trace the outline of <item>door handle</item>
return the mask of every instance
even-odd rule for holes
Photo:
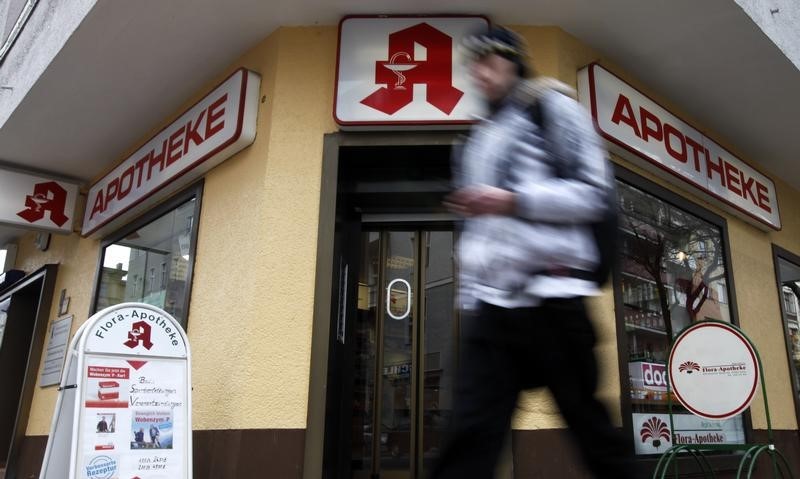
[[[409,282],[401,278],[392,279],[387,287],[386,296],[386,312],[393,320],[402,320],[409,316],[411,311],[412,299],[412,295],[411,286]],[[397,283],[402,283],[406,288],[408,293],[408,297],[406,311],[401,315],[395,315],[391,310],[391,293],[392,287]]]
[[[345,344],[346,340],[347,303],[348,277],[349,265],[342,260],[340,260],[339,280],[338,291],[338,301],[337,322],[336,329],[337,341],[342,344]]]

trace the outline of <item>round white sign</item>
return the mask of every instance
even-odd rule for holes
[[[683,331],[676,340],[671,352],[669,362],[669,371],[672,387],[676,397],[684,407],[697,416],[716,420],[725,419],[738,415],[748,408],[755,395],[759,381],[759,368],[756,353],[752,345],[743,334],[730,324],[713,321],[706,321],[697,323]]]

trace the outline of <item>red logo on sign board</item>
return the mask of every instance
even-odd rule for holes
[[[132,324],[132,330],[128,334],[128,340],[123,344],[132,349],[136,347],[141,343],[148,350],[152,348],[153,344],[151,341],[151,327],[145,321],[140,321]]]
[[[679,366],[679,371],[681,372],[685,372],[688,374],[692,374],[693,371],[700,371],[700,367],[698,363],[691,361],[686,361]]]
[[[662,420],[654,416],[647,420],[642,424],[642,428],[640,431],[640,436],[643,443],[648,439],[652,439],[652,444],[655,448],[659,448],[661,445],[661,438],[670,443],[670,432],[668,427]]]
[[[376,83],[386,85],[362,100],[361,103],[384,113],[392,115],[413,101],[413,84],[423,84],[427,86],[426,101],[446,114],[450,114],[460,100],[464,93],[452,85],[453,50],[451,37],[426,23],[421,23],[417,25],[389,34],[389,45],[388,60],[376,62]],[[426,49],[426,60],[416,60],[414,57],[415,43]]]
[[[26,209],[16,214],[31,223],[34,223],[44,218],[46,212],[49,212],[51,221],[60,227],[69,220],[65,213],[67,197],[67,191],[57,183],[52,181],[35,184],[32,196],[27,194],[25,203]]]

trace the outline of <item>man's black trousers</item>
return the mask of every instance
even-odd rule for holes
[[[482,304],[475,313],[465,314],[462,320],[462,347],[456,384],[452,423],[439,460],[430,476],[436,479],[491,479],[521,390],[547,386],[555,399],[586,464],[597,478],[625,479],[634,477],[628,442],[612,425],[605,408],[595,397],[597,382],[597,365],[593,349],[596,341],[595,333],[585,309],[583,298],[547,299],[540,307],[511,309]]]

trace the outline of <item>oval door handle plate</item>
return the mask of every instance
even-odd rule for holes
[[[412,299],[411,286],[409,282],[401,278],[392,279],[387,287],[386,298],[386,312],[393,320],[402,320],[408,317],[411,311]],[[408,294],[406,309],[403,315],[395,315],[391,310],[391,292],[393,287],[396,283],[400,283],[406,286]]]

